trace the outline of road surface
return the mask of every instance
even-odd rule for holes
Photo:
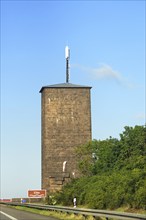
[[[0,220],[58,220],[57,218],[44,216],[37,214],[32,213],[20,210],[19,210],[5,206],[6,205],[0,205]]]

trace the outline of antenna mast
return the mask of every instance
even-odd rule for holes
[[[69,62],[70,54],[70,50],[68,46],[65,47],[65,51],[66,65],[66,83],[69,83]]]

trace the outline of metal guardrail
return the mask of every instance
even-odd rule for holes
[[[0,204],[4,204],[14,206],[20,206],[33,208],[43,210],[47,210],[63,212],[68,213],[78,214],[82,215],[86,219],[87,216],[91,216],[95,218],[96,220],[96,217],[103,217],[107,220],[112,219],[117,219],[122,220],[120,219],[127,220],[146,220],[146,215],[140,214],[129,213],[121,212],[109,211],[105,210],[87,209],[79,208],[75,208],[60,206],[44,205],[32,204],[24,203],[26,204],[16,203],[8,203],[0,202]]]

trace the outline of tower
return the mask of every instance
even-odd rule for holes
[[[68,182],[71,178],[75,178],[80,175],[77,166],[77,159],[75,155],[75,147],[84,144],[90,140],[91,140],[91,114],[90,97],[90,93],[91,87],[72,84],[67,81],[66,83],[58,84],[47,86],[43,86],[40,91],[41,95],[41,117],[42,135],[41,139],[42,151],[42,188],[52,192],[53,191],[60,190],[64,184]],[[70,72],[65,72],[68,74]]]

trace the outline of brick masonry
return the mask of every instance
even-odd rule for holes
[[[61,189],[63,184],[67,183],[72,178],[79,177],[79,172],[77,168],[77,159],[75,155],[75,147],[85,143],[91,139],[91,116],[90,95],[90,91],[91,87],[72,87],[74,86],[69,87],[64,85],[63,87],[57,86],[59,87],[42,87],[41,91],[41,96],[42,132],[42,188],[52,192]],[[63,171],[63,163],[65,164]]]

